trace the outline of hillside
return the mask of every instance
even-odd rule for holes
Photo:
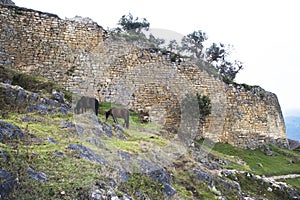
[[[71,106],[72,95],[60,86],[43,78],[24,74],[0,67],[1,72],[0,83],[0,113],[0,199],[262,199],[300,199],[300,153],[295,152],[270,145],[266,145],[256,150],[244,149],[224,143],[213,143],[209,140],[194,141],[188,145],[183,141],[163,129],[159,123],[141,123],[138,113],[130,112],[130,128],[125,130],[122,126],[114,124],[111,118],[105,123],[104,113],[112,106],[119,106],[106,102],[101,103],[98,117],[90,112],[79,114],[73,114]]]
[[[296,117],[290,116],[289,117],[285,117],[286,129],[287,133],[287,137],[290,139],[300,141],[300,117]]]

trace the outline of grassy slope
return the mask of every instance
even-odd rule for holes
[[[211,153],[214,155],[232,161],[229,165],[224,166],[225,168],[232,169],[247,171],[253,174],[264,176],[269,176],[291,174],[300,174],[300,153],[293,151],[285,149],[281,149],[275,146],[271,146],[272,151],[274,152],[274,156],[268,156],[260,150],[255,150],[243,149],[226,144],[222,143],[217,143]],[[282,196],[282,191],[274,190],[276,191],[268,192],[267,189],[270,186],[267,184],[263,184],[260,182],[244,176],[239,175],[235,179],[237,178],[242,188],[243,192],[247,191],[249,193],[260,197],[263,193],[267,199],[283,199],[287,197]],[[295,178],[291,179],[287,179],[277,180],[280,181],[285,182],[294,187],[300,189],[300,178]],[[246,165],[240,163],[240,159],[246,162]],[[263,192],[262,188],[266,188]]]
[[[274,146],[271,147],[274,153],[273,157],[265,155],[262,151],[258,150],[243,149],[236,147],[234,147],[228,144],[221,143],[217,143],[214,147],[214,152],[218,152],[217,154],[219,157],[222,153],[227,159],[229,154],[229,156],[233,156],[235,158],[239,158],[246,162],[247,166],[238,164],[237,159],[231,159],[233,162],[226,167],[231,168],[237,168],[241,170],[245,170],[260,175],[266,175],[266,176],[287,174],[300,173],[300,154],[289,150],[284,150]]]
[[[300,189],[300,178],[293,178],[295,179],[290,179],[280,180],[294,186],[299,189]]]
[[[35,113],[30,114],[35,120],[35,122],[21,122],[24,115],[11,113],[9,117],[3,120],[17,125],[25,131],[28,125],[28,129],[23,140],[0,143],[0,148],[5,150],[9,155],[9,159],[5,162],[1,162],[0,166],[13,172],[14,176],[19,177],[20,183],[17,189],[10,197],[13,198],[48,198],[57,199],[61,198],[70,199],[86,195],[89,188],[95,184],[95,180],[107,181],[113,173],[114,169],[109,168],[95,164],[83,159],[79,159],[77,153],[66,148],[70,143],[78,143],[93,148],[91,144],[74,135],[71,130],[58,127],[61,121],[68,121],[72,120],[72,114],[66,115],[59,114],[50,116],[46,116]],[[254,174],[267,175],[275,175],[299,172],[299,154],[273,147],[276,156],[266,156],[258,150],[247,150],[234,147],[228,144],[221,144],[217,143],[211,153],[218,157],[230,160],[231,164],[222,167],[246,170]],[[178,191],[178,196],[184,197],[184,199],[214,199],[217,193],[202,182],[196,180],[191,172],[192,167],[186,164],[191,161],[188,154],[185,160],[179,160],[176,168],[172,182],[173,187]],[[134,122],[129,130],[126,131],[127,140],[120,140],[115,138],[111,138],[102,141],[110,148],[111,147],[134,153],[138,153],[142,151],[138,146],[142,142],[154,146],[164,146],[168,141],[156,135],[152,138],[148,134],[146,126],[155,127],[151,130],[157,130],[159,127],[141,124]],[[118,189],[130,195],[135,195],[134,190],[138,188],[148,194],[151,199],[161,198],[162,194],[157,192],[157,188],[162,188],[160,184],[154,182],[148,178],[139,174],[133,174],[128,183],[121,183]],[[38,171],[42,171],[46,173],[49,181],[45,183],[40,183],[29,179],[26,170],[28,166]],[[260,185],[240,175],[239,180],[247,184],[240,183],[244,192],[254,193],[261,189]],[[289,184],[299,187],[299,179],[287,180]],[[59,144],[53,144],[46,141],[49,137],[59,142]],[[248,165],[243,165],[236,162],[237,158],[244,160]],[[294,157],[287,157],[282,154],[292,153]],[[54,152],[62,152],[63,156],[56,156]],[[147,131],[143,132],[138,131],[141,127]],[[289,159],[293,159],[294,164],[290,164]],[[257,165],[258,161],[262,164],[263,168]],[[133,116],[131,123],[135,120]],[[151,187],[146,187],[146,185],[151,185]]]
[[[87,198],[87,193],[90,187],[97,181],[108,182],[114,172],[113,168],[101,166],[90,162],[84,159],[80,159],[77,153],[68,149],[68,144],[73,143],[82,144],[90,148],[95,148],[91,144],[86,142],[84,138],[80,138],[74,135],[71,130],[58,127],[61,121],[72,121],[72,114],[66,115],[41,115],[37,113],[30,113],[29,115],[36,120],[33,122],[22,122],[23,114],[11,113],[6,119],[0,119],[16,125],[23,130],[27,130],[24,138],[17,141],[7,141],[0,144],[0,149],[4,149],[7,152],[9,159],[4,162],[0,162],[0,166],[10,171],[14,176],[19,178],[20,183],[16,189],[9,197],[16,199],[30,199],[34,198],[47,199],[76,199],[81,196]],[[120,140],[116,138],[107,138],[102,141],[108,148],[117,149],[134,153],[139,153],[143,151],[140,147],[141,142],[142,143],[151,147],[165,146],[168,141],[156,135],[150,133],[137,131],[141,128],[147,130],[151,129],[156,131],[160,128],[154,125],[134,123],[135,117],[130,119],[132,123],[130,129],[126,131],[127,140]],[[119,189],[132,196],[136,196],[135,192],[138,188],[151,199],[160,199],[164,196],[157,189],[163,186],[149,179],[149,178],[138,173],[134,173],[131,177],[128,183],[120,183]],[[206,185],[197,181],[197,186],[192,186],[195,181],[191,183],[187,177],[191,176],[189,172],[180,172],[180,174],[173,181],[173,185],[179,192],[179,196],[183,195],[187,199],[192,199],[193,193],[190,191],[192,187],[196,189],[199,197],[206,197],[210,199],[214,199],[214,195]],[[43,183],[37,182],[29,179],[27,172],[28,167],[44,172],[47,176],[49,182]],[[60,143],[54,144],[47,142],[47,138],[51,138]],[[57,156],[54,152],[62,152],[63,156]],[[189,184],[190,188],[185,187]],[[107,122],[112,124],[112,121]],[[119,178],[113,177],[117,180]]]

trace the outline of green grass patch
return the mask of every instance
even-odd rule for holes
[[[75,153],[61,148],[62,156],[58,156],[54,154],[55,150],[50,148],[46,148],[43,150],[39,149],[38,151],[27,150],[25,144],[18,146],[18,151],[15,151],[15,146],[9,147],[12,149],[6,148],[9,158],[7,162],[0,165],[10,171],[11,171],[14,177],[18,177],[19,183],[16,189],[7,197],[10,199],[77,199],[81,196],[87,198],[88,190],[95,180],[105,179],[103,176],[101,166],[82,159],[78,159],[78,156],[74,155]],[[48,182],[38,182],[31,179],[26,171],[29,166],[35,170],[43,172],[47,175]]]
[[[12,173],[13,176],[19,179],[17,186],[13,192],[6,197],[8,199],[89,199],[89,191],[91,186],[95,184],[95,180],[104,181],[108,177],[105,177],[107,168],[84,159],[81,159],[77,151],[71,151],[66,147],[71,143],[82,143],[82,138],[77,137],[70,133],[68,129],[59,128],[59,123],[64,120],[70,120],[73,115],[40,115],[37,113],[28,113],[35,121],[23,122],[20,120],[25,116],[14,113],[10,113],[8,118],[3,120],[16,125],[20,127],[24,133],[24,137],[18,140],[10,140],[0,144],[0,148],[4,150],[8,156],[8,160],[0,159],[0,166]],[[27,172],[28,167],[40,172],[44,172],[47,176],[48,182],[38,182],[31,179]],[[46,139],[49,137],[56,140],[58,144],[49,143]],[[54,152],[59,152],[63,155],[58,155]],[[25,130],[28,124],[28,131]]]
[[[140,193],[145,197],[142,199],[165,199],[162,191],[163,187],[164,186],[156,181],[151,180],[151,178],[140,173],[133,173],[130,177],[128,182],[124,182],[119,188],[130,196],[136,199],[140,199],[141,198],[137,195]]]
[[[145,141],[149,142],[154,143],[160,146],[164,146],[168,144],[168,142],[167,140],[160,137],[156,135],[146,132],[134,130],[129,130],[127,133],[128,139],[126,140],[145,142]]]
[[[290,185],[291,185],[296,188],[299,189],[300,192],[300,178],[291,178],[289,179],[280,179],[279,181],[285,182],[289,184]]]
[[[100,102],[99,107],[99,114],[104,115],[105,115],[106,112],[114,106],[111,102]]]
[[[139,142],[137,141],[125,141],[117,139],[108,139],[106,140],[102,140],[102,141],[107,148],[112,149],[118,149],[134,153],[139,153],[141,151],[139,147]]]
[[[229,144],[223,143],[216,143],[213,150],[225,155],[234,156],[235,158],[239,158],[246,162],[252,171],[253,172],[260,175],[264,175],[268,176],[273,175],[279,175],[296,173],[300,173],[300,163],[297,157],[290,157],[285,154],[277,147],[271,147],[274,154],[273,156],[268,156],[263,152],[258,149],[254,150],[247,149],[243,149],[238,147],[235,147]],[[228,167],[234,168],[237,166],[232,165]]]
[[[71,139],[75,139],[75,136],[66,131],[62,131],[62,128],[59,126],[62,121],[68,121],[72,120],[72,114],[64,115],[59,113],[54,115],[40,115],[37,113],[29,113],[25,115],[21,115],[16,113],[10,113],[7,119],[2,119],[2,120],[15,125],[19,127],[23,132],[28,128],[28,133],[31,137],[36,138],[40,138],[38,139],[44,141],[46,140],[50,137],[61,142],[70,142]],[[30,117],[33,121],[23,122],[22,119],[26,116]]]
[[[205,199],[209,200],[213,199],[217,199],[216,197],[206,183],[200,181],[196,178],[192,172],[186,171],[177,171],[174,180],[172,181],[172,185],[178,193],[178,196],[184,199],[190,200],[197,199]]]

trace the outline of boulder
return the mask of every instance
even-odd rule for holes
[[[58,142],[52,138],[47,138],[47,142],[50,143],[54,144],[58,144]]]
[[[66,121],[62,121],[59,126],[59,127],[64,128],[72,128],[76,126],[71,122],[67,121]]]
[[[0,149],[0,159],[6,160],[7,159],[7,155],[6,151],[5,151],[2,149]]]
[[[39,172],[29,167],[28,167],[27,171],[30,178],[37,181],[42,182],[47,182],[48,180],[46,174],[43,172]]]
[[[295,140],[288,139],[289,145],[291,150],[294,150],[298,148],[299,150],[300,148],[300,142]]]
[[[0,167],[0,199],[5,196],[9,194],[14,188],[17,183],[17,179],[14,178],[9,172],[4,169]]]
[[[240,196],[242,195],[242,190],[239,183],[235,181],[227,180],[220,178],[218,178],[217,181],[219,186],[221,186],[227,191],[232,191],[236,193]]]
[[[168,183],[164,183],[163,186],[163,191],[164,195],[167,195],[165,196],[170,197],[176,194],[176,190],[169,184]]]
[[[15,139],[22,138],[24,135],[21,129],[17,126],[4,121],[0,120],[0,141],[2,141],[6,139]]]
[[[108,165],[107,161],[101,156],[95,153],[90,149],[82,145],[78,144],[70,144],[68,147],[69,149],[78,151],[80,153],[80,157],[88,160],[95,163],[103,165]]]
[[[199,179],[201,181],[205,182],[211,186],[213,185],[213,180],[212,176],[208,173],[204,171],[200,170],[194,170],[194,174],[196,175],[197,179]]]
[[[65,95],[63,92],[57,91],[54,89],[52,91],[52,98],[60,103],[65,103],[64,99]]]

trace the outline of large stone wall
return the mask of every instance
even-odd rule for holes
[[[65,74],[71,74],[76,66],[81,65],[85,53],[95,49],[103,40],[103,29],[95,23],[88,19],[78,21],[78,19],[62,20],[55,15],[17,7],[15,6],[1,5],[0,16],[1,41],[0,52],[0,59],[1,65],[7,67],[29,72],[36,74],[41,75],[59,82],[65,85],[69,77]]]
[[[282,136],[285,136],[285,126],[279,102],[275,94],[268,92],[257,86],[250,88],[229,86],[226,92],[227,98],[227,104],[228,106],[226,120],[222,137],[230,143],[236,144],[240,146],[253,148],[257,145],[261,145],[265,143],[276,143],[281,146],[285,146],[287,140]],[[236,134],[231,134],[233,132]]]
[[[104,100],[124,105],[131,109],[138,111],[142,110],[149,113],[151,120],[160,124],[168,131],[175,133],[184,138],[197,138],[201,135],[215,141],[226,142],[240,146],[254,148],[266,142],[287,146],[284,121],[276,95],[265,91],[258,87],[247,89],[241,86],[227,85],[206,71],[211,67],[204,62],[197,65],[191,62],[173,63],[170,58],[170,52],[166,53],[156,50],[128,41],[126,37],[116,37],[109,36],[104,29],[89,19],[77,17],[73,19],[62,20],[55,15],[18,7],[5,5],[0,5],[0,39],[1,43],[0,50],[0,65],[10,68],[43,76],[60,83],[72,91],[87,95],[100,95]],[[193,116],[199,111],[195,102],[191,101],[188,108],[184,103],[189,95],[194,95],[198,93],[207,96],[211,99],[212,111],[208,118],[204,127],[199,125],[199,120]]]

